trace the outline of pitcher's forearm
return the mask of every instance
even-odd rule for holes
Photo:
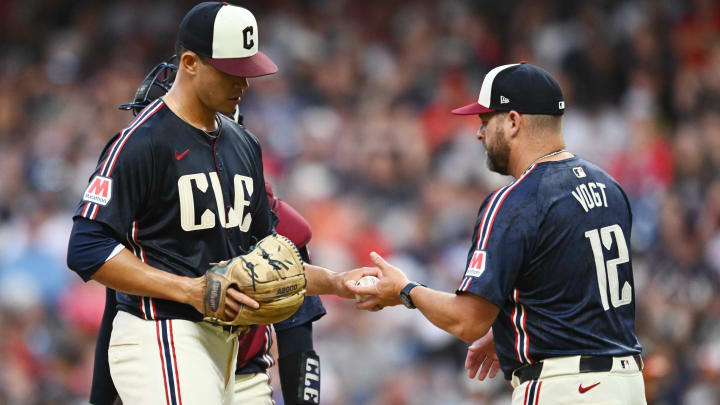
[[[338,273],[322,267],[305,263],[305,271],[307,280],[306,295],[323,295],[336,294],[342,290],[342,280]]]
[[[92,279],[110,288],[130,294],[141,296],[165,299],[192,305],[197,308],[201,304],[204,279],[179,276],[153,267],[141,261],[128,250],[124,250],[108,261],[93,275]]]

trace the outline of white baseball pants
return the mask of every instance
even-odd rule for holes
[[[512,405],[646,405],[644,382],[641,371],[632,356],[614,357],[611,371],[579,373],[580,356],[572,356],[547,359],[543,360],[543,365],[540,377],[536,380],[527,381],[521,384],[517,377],[513,375],[512,382],[514,389],[512,396]]]
[[[145,320],[120,310],[114,320],[108,353],[111,376],[124,405],[180,405],[233,404],[233,390],[238,342],[237,337],[217,326],[204,322],[197,323],[183,320]]]
[[[260,372],[251,374],[239,374],[235,376],[234,393],[234,405],[274,405],[275,403],[272,397],[273,391],[270,385],[270,378],[268,372]]]

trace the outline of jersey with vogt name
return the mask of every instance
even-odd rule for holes
[[[256,138],[242,126],[222,115],[217,115],[219,129],[210,134],[188,124],[173,113],[160,98],[145,108],[128,126],[111,140],[106,147],[75,215],[103,223],[110,227],[121,242],[141,260],[156,268],[178,275],[196,277],[203,275],[210,263],[218,262],[248,251],[250,246],[273,231],[273,219],[265,190],[260,146]],[[199,321],[203,316],[189,305],[171,301],[133,295],[117,292],[118,308],[145,319],[175,318]]]
[[[615,356],[639,353],[641,348],[634,330],[635,308],[634,289],[630,251],[631,211],[626,196],[616,181],[601,169],[583,159],[575,158],[534,164],[516,181],[494,192],[485,200],[480,209],[464,276],[456,293],[472,293],[485,298],[499,307],[500,311],[492,327],[496,349],[505,377],[509,380],[514,369],[546,358],[581,354]]]

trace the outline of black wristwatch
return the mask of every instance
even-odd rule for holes
[[[416,308],[410,296],[410,291],[417,286],[421,286],[426,287],[426,285],[420,283],[414,282],[410,282],[400,291],[400,299],[404,306],[410,309]]]

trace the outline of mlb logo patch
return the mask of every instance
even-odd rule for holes
[[[586,177],[586,175],[582,167],[574,167],[572,170],[577,178],[582,178]]]
[[[104,206],[110,201],[112,190],[112,179],[101,176],[95,176],[90,182],[90,183],[84,194],[83,200],[98,204]]]
[[[464,276],[479,277],[485,270],[486,252],[482,250],[475,250],[473,254],[467,269]]]

